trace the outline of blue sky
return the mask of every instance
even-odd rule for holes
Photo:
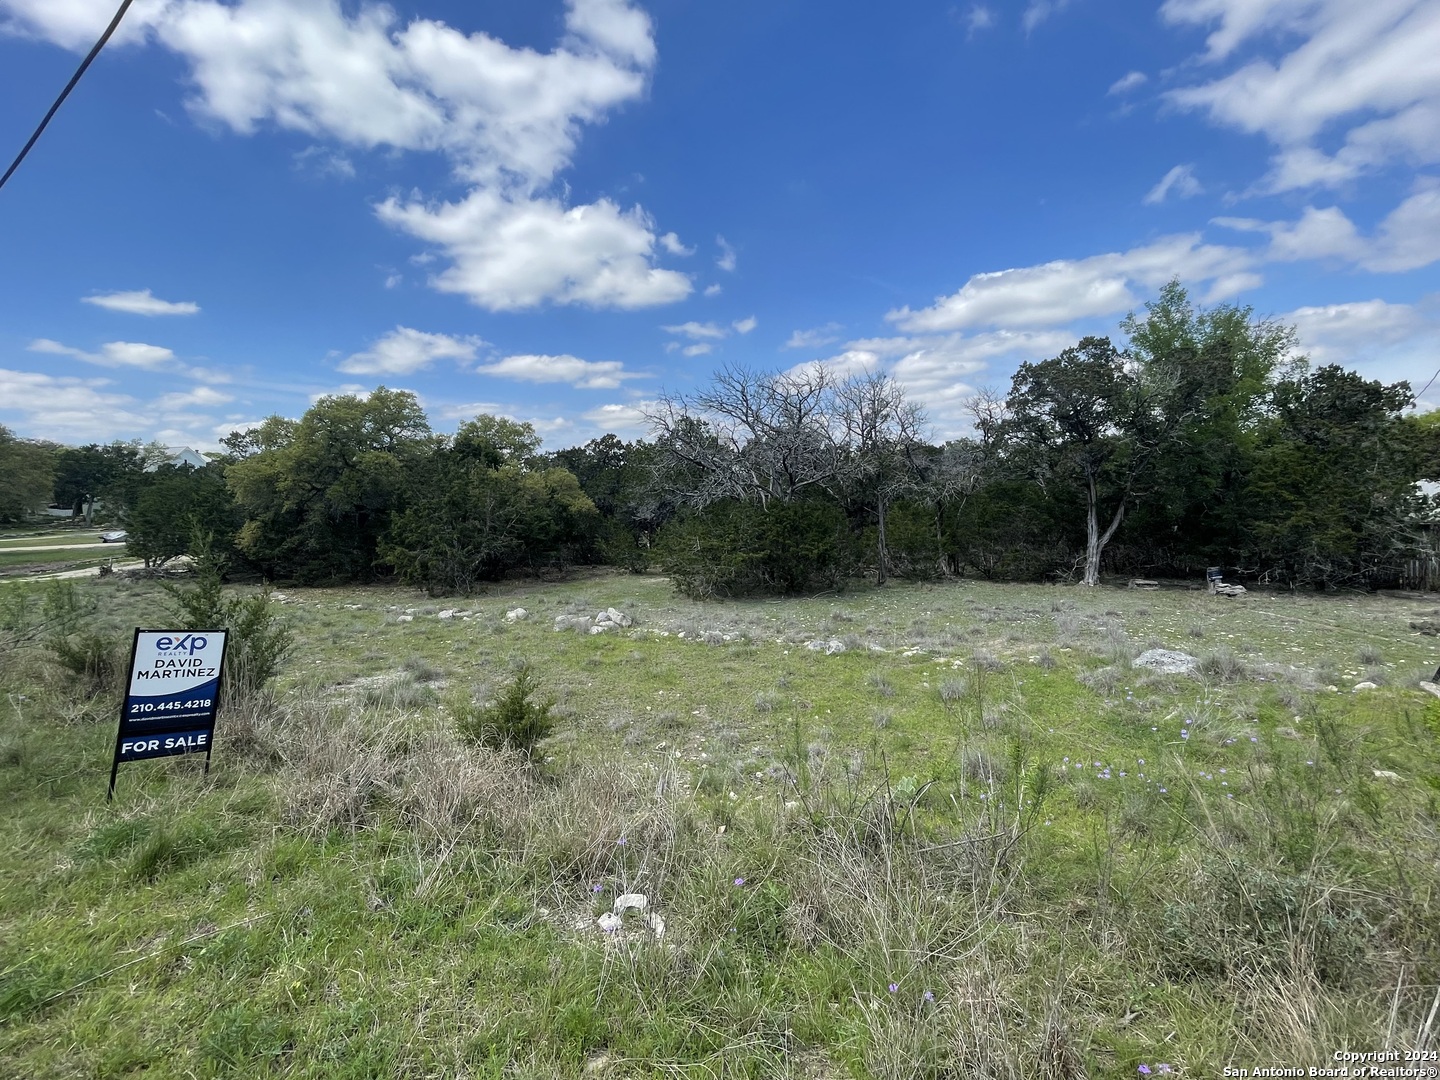
[[[0,422],[20,434],[74,443],[136,437],[213,448],[222,434],[276,412],[297,417],[317,395],[389,386],[415,390],[440,431],[483,410],[532,421],[556,449],[610,431],[636,438],[646,400],[703,383],[722,363],[779,370],[810,362],[893,373],[927,409],[936,439],[966,431],[965,401],[979,386],[1005,390],[1016,365],[1117,325],[1175,275],[1204,303],[1236,301],[1296,325],[1310,357],[1422,387],[1440,365],[1440,0],[991,0],[987,3],[628,0],[402,0],[137,0],[122,27],[0,198]],[[116,0],[0,0],[0,152],[8,161],[113,13]]]

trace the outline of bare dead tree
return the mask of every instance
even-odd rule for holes
[[[847,380],[837,388],[838,419],[848,453],[847,484],[874,512],[877,525],[877,583],[883,585],[887,581],[889,565],[887,522],[889,509],[895,500],[916,491],[925,472],[921,455],[925,422],[923,410],[915,403],[906,400],[902,387],[887,375],[874,373]]]
[[[658,447],[662,447],[661,466],[672,494],[693,506],[702,507],[726,498],[755,501],[766,507],[772,502],[793,502],[814,488],[834,494],[847,464],[847,447],[836,423],[838,386],[833,374],[819,365],[786,373],[755,373],[729,367],[716,374],[711,386],[691,396],[672,395],[661,399],[646,414]]]

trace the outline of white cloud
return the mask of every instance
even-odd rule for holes
[[[600,406],[581,414],[581,419],[592,425],[596,429],[603,432],[634,436],[643,434],[649,429],[645,416],[646,410],[654,407],[656,403],[651,401],[641,401],[629,404],[613,403]]]
[[[839,340],[838,333],[843,327],[840,323],[830,322],[821,327],[804,330],[794,330],[782,347],[788,349],[810,349],[822,347]]]
[[[723,288],[719,283],[708,285],[703,291],[704,297],[713,297],[721,294]]]
[[[1317,363],[1337,363],[1348,366],[1354,363],[1357,353],[1405,340],[1426,327],[1427,321],[1414,306],[1374,300],[1298,308],[1280,317],[1281,321],[1296,326],[1301,350]]]
[[[1028,34],[1051,16],[1063,10],[1069,6],[1070,0],[1031,0],[1022,17],[1022,24],[1024,31]]]
[[[1145,196],[1142,202],[1146,205],[1157,205],[1163,203],[1171,193],[1182,199],[1202,194],[1203,188],[1193,174],[1194,164],[1181,164],[1173,167],[1165,175]]]
[[[1169,92],[1168,99],[1180,107],[1205,111],[1215,123],[1266,136],[1276,148],[1271,169],[1261,188],[1272,193],[1315,185],[1335,186],[1396,161],[1418,166],[1440,161],[1440,6],[1429,0],[1273,0],[1166,0],[1160,12],[1171,23],[1212,27],[1205,60],[1219,65],[1239,52],[1261,52],[1227,74]],[[1322,148],[1340,143],[1332,154]],[[1281,49],[1263,47],[1282,42]]]
[[[154,402],[161,411],[169,413],[196,407],[208,408],[228,403],[234,400],[233,396],[210,388],[201,386],[186,392],[175,392],[163,395]]]
[[[695,247],[686,248],[674,231],[663,234],[658,241],[667,253],[679,256],[689,256],[695,253]]]
[[[1269,234],[1270,242],[1266,258],[1276,261],[1343,259],[1373,272],[1401,272],[1424,267],[1440,259],[1440,182],[1423,180],[1416,184],[1414,192],[1381,221],[1371,238],[1364,237],[1339,207],[1306,207],[1296,222],[1268,222],[1256,219],[1223,217],[1214,219],[1214,223],[1231,229]]]
[[[1132,285],[1151,293],[1174,277],[1194,287],[1251,271],[1255,256],[1244,249],[1203,244],[1198,234],[1169,235],[1143,247],[1074,260],[1059,260],[1036,266],[973,275],[957,293],[938,298],[933,306],[913,312],[908,306],[889,313],[886,318],[908,333],[934,333],[988,326],[1010,329],[1061,325],[1085,318],[1113,315],[1138,307],[1140,300]]]
[[[679,336],[687,337],[693,340],[714,340],[723,339],[729,332],[713,322],[701,323],[694,321],[690,321],[683,324],[661,327],[668,333]]]
[[[191,302],[170,302],[154,297],[149,288],[139,291],[118,292],[81,298],[83,302],[95,305],[112,311],[149,316],[172,315],[191,315],[200,312],[198,304]]]
[[[33,341],[28,347],[30,351],[47,354],[68,356],[99,366],[118,368],[128,367],[155,370],[167,367],[175,358],[173,351],[167,348],[142,343],[114,342],[103,344],[99,353],[91,353],[44,338]]]
[[[679,338],[685,338],[695,343],[682,347],[680,341],[672,340],[665,345],[666,352],[678,352],[687,357],[707,355],[714,351],[714,343],[729,337],[732,332],[744,335],[753,331],[758,324],[758,320],[754,315],[735,321],[727,328],[712,321],[703,323],[692,320],[682,324],[662,326],[663,330]]]
[[[321,146],[310,146],[294,154],[293,158],[297,169],[318,177],[326,177],[331,176],[343,179],[353,179],[356,175],[356,169],[350,158],[343,154]]]
[[[53,439],[66,442],[107,441],[114,438],[150,430],[151,420],[137,410],[138,403],[131,397],[108,390],[109,380],[101,378],[88,379],[31,372],[0,369],[0,415],[10,415],[6,425],[28,437]]]
[[[717,235],[716,242],[722,253],[716,258],[716,266],[724,272],[735,272],[737,265],[737,257],[736,252],[732,245],[722,236]]]
[[[1385,271],[1403,271],[1426,266],[1440,259],[1440,181],[1425,179],[1417,182],[1415,191],[1382,221],[1379,228],[1378,248],[1363,265],[1370,269]]]
[[[478,349],[486,343],[476,337],[458,338],[442,334],[424,332],[398,325],[395,330],[378,340],[370,349],[354,354],[337,364],[338,370],[351,374],[371,374],[404,375],[428,368],[436,360],[449,359],[459,361],[473,360]]]
[[[1107,95],[1124,95],[1144,84],[1148,81],[1148,76],[1139,71],[1130,71],[1112,84],[1107,91]]]
[[[1418,393],[1433,372],[1440,349],[1440,313],[1436,309],[1436,297],[1430,297],[1420,305],[1394,304],[1379,299],[1296,309],[1278,317],[1280,321],[1297,327],[1299,351],[1307,355],[1313,364],[1338,364],[1387,383],[1407,379]],[[1432,388],[1422,406],[1440,407],[1440,388]]]
[[[800,371],[818,363],[840,378],[880,371],[891,376],[903,387],[909,399],[922,405],[939,439],[952,438],[967,432],[971,423],[965,407],[982,382],[981,376],[996,362],[1012,367],[1025,360],[1035,360],[1054,355],[1075,342],[1075,335],[1067,330],[997,330],[968,335],[958,333],[857,339],[846,343],[842,351],[830,357],[797,365],[792,371]]]
[[[625,371],[620,361],[587,361],[567,354],[557,355],[530,355],[509,356],[495,362],[481,365],[475,369],[478,374],[538,383],[568,383],[579,389],[613,389],[620,386],[621,380],[642,377],[635,373]]]
[[[89,51],[115,14],[116,4],[106,0],[0,0],[0,32],[44,39],[71,50]],[[110,42],[112,47],[135,42],[143,38],[174,0],[136,0]]]
[[[213,0],[175,0],[155,23],[155,36],[189,61],[196,91],[191,108],[246,135],[264,123],[360,147],[444,152],[473,181],[490,183],[505,175],[541,184],[570,161],[582,124],[598,122],[610,108],[641,95],[655,53],[647,15],[622,0],[570,0],[565,43],[549,52],[512,47],[484,33],[465,34],[438,21],[418,18],[401,27],[389,6],[362,4],[350,17],[335,0],[296,4],[251,0],[225,6]]]
[[[553,303],[630,308],[673,302],[691,292],[689,277],[654,265],[657,247],[675,255],[682,246],[672,232],[658,238],[649,218],[639,206],[625,212],[606,199],[572,209],[553,196],[540,196],[570,163],[584,126],[602,123],[610,111],[643,95],[656,56],[650,17],[628,0],[567,0],[563,39],[549,51],[511,46],[481,31],[468,35],[432,18],[402,22],[389,5],[373,2],[257,0],[143,0],[126,24],[131,40],[155,40],[182,56],[189,68],[192,113],[245,135],[272,126],[347,147],[443,153],[472,191],[461,202],[427,205],[420,196],[390,200],[377,208],[383,221],[438,246],[455,264],[430,281],[495,311]],[[105,0],[0,0],[11,26],[76,49],[94,41],[88,29]],[[301,161],[345,174],[350,160],[325,145],[302,152]]]
[[[965,19],[967,28],[967,41],[980,31],[990,28],[995,25],[996,17],[993,11],[989,8],[979,4],[975,4],[970,9]]]
[[[384,285],[385,289],[394,289],[404,282],[403,276],[398,273],[391,273],[385,278]]]
[[[443,249],[452,264],[430,280],[441,291],[463,295],[476,305],[496,312],[534,308],[545,302],[631,309],[670,303],[684,298],[693,289],[688,275],[651,265],[657,241],[650,218],[637,208],[625,212],[608,199],[570,209],[551,198],[514,199],[498,191],[477,187],[458,203],[427,204],[389,199],[375,209],[383,222]]]

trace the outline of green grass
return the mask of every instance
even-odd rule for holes
[[[51,571],[58,569],[76,569],[100,564],[111,559],[124,558],[123,546],[102,555],[76,550],[21,552],[8,552],[0,549],[0,571],[13,572],[33,569]]]
[[[1414,1046],[1440,979],[1440,704],[1415,687],[1435,666],[1431,642],[1408,631],[1424,605],[1381,597],[1210,596],[959,583],[781,602],[691,604],[655,578],[608,575],[551,585],[510,584],[470,601],[436,603],[399,589],[283,590],[299,643],[274,699],[223,715],[212,775],[183,759],[126,766],[114,807],[103,804],[117,702],[77,697],[37,650],[11,655],[0,676],[0,1076],[462,1076],[1133,1077],[1142,1063],[1208,1077],[1228,1064],[1323,1065],[1333,1050]],[[525,661],[557,703],[542,766],[463,745],[452,730],[459,703],[493,701]],[[156,615],[151,585],[95,581],[81,587],[103,604],[99,628],[116,636]],[[623,891],[645,892],[667,925],[662,940],[635,925],[608,936],[593,919]],[[612,606],[634,615],[632,631],[592,636],[552,630],[554,615]],[[1156,677],[1128,664],[1150,644],[1191,651],[1204,661],[1197,677]],[[804,647],[834,638],[847,645],[837,656]],[[502,612],[520,604],[532,618],[510,625]]]

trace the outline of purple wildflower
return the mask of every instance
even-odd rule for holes
[[[592,886],[592,893],[598,894],[602,892],[604,888],[603,884],[597,883]]]
[[[736,877],[734,880],[734,884],[736,887],[745,886],[745,879],[742,877]]]
[[[927,989],[923,995],[923,999],[928,1002],[934,1002],[934,995],[933,991]]]
[[[1150,1075],[1152,1071],[1148,1065],[1143,1063],[1138,1066],[1138,1072],[1142,1075]]]
[[[894,993],[898,992],[899,987],[897,983],[893,982],[889,984],[888,989],[890,993]]]

